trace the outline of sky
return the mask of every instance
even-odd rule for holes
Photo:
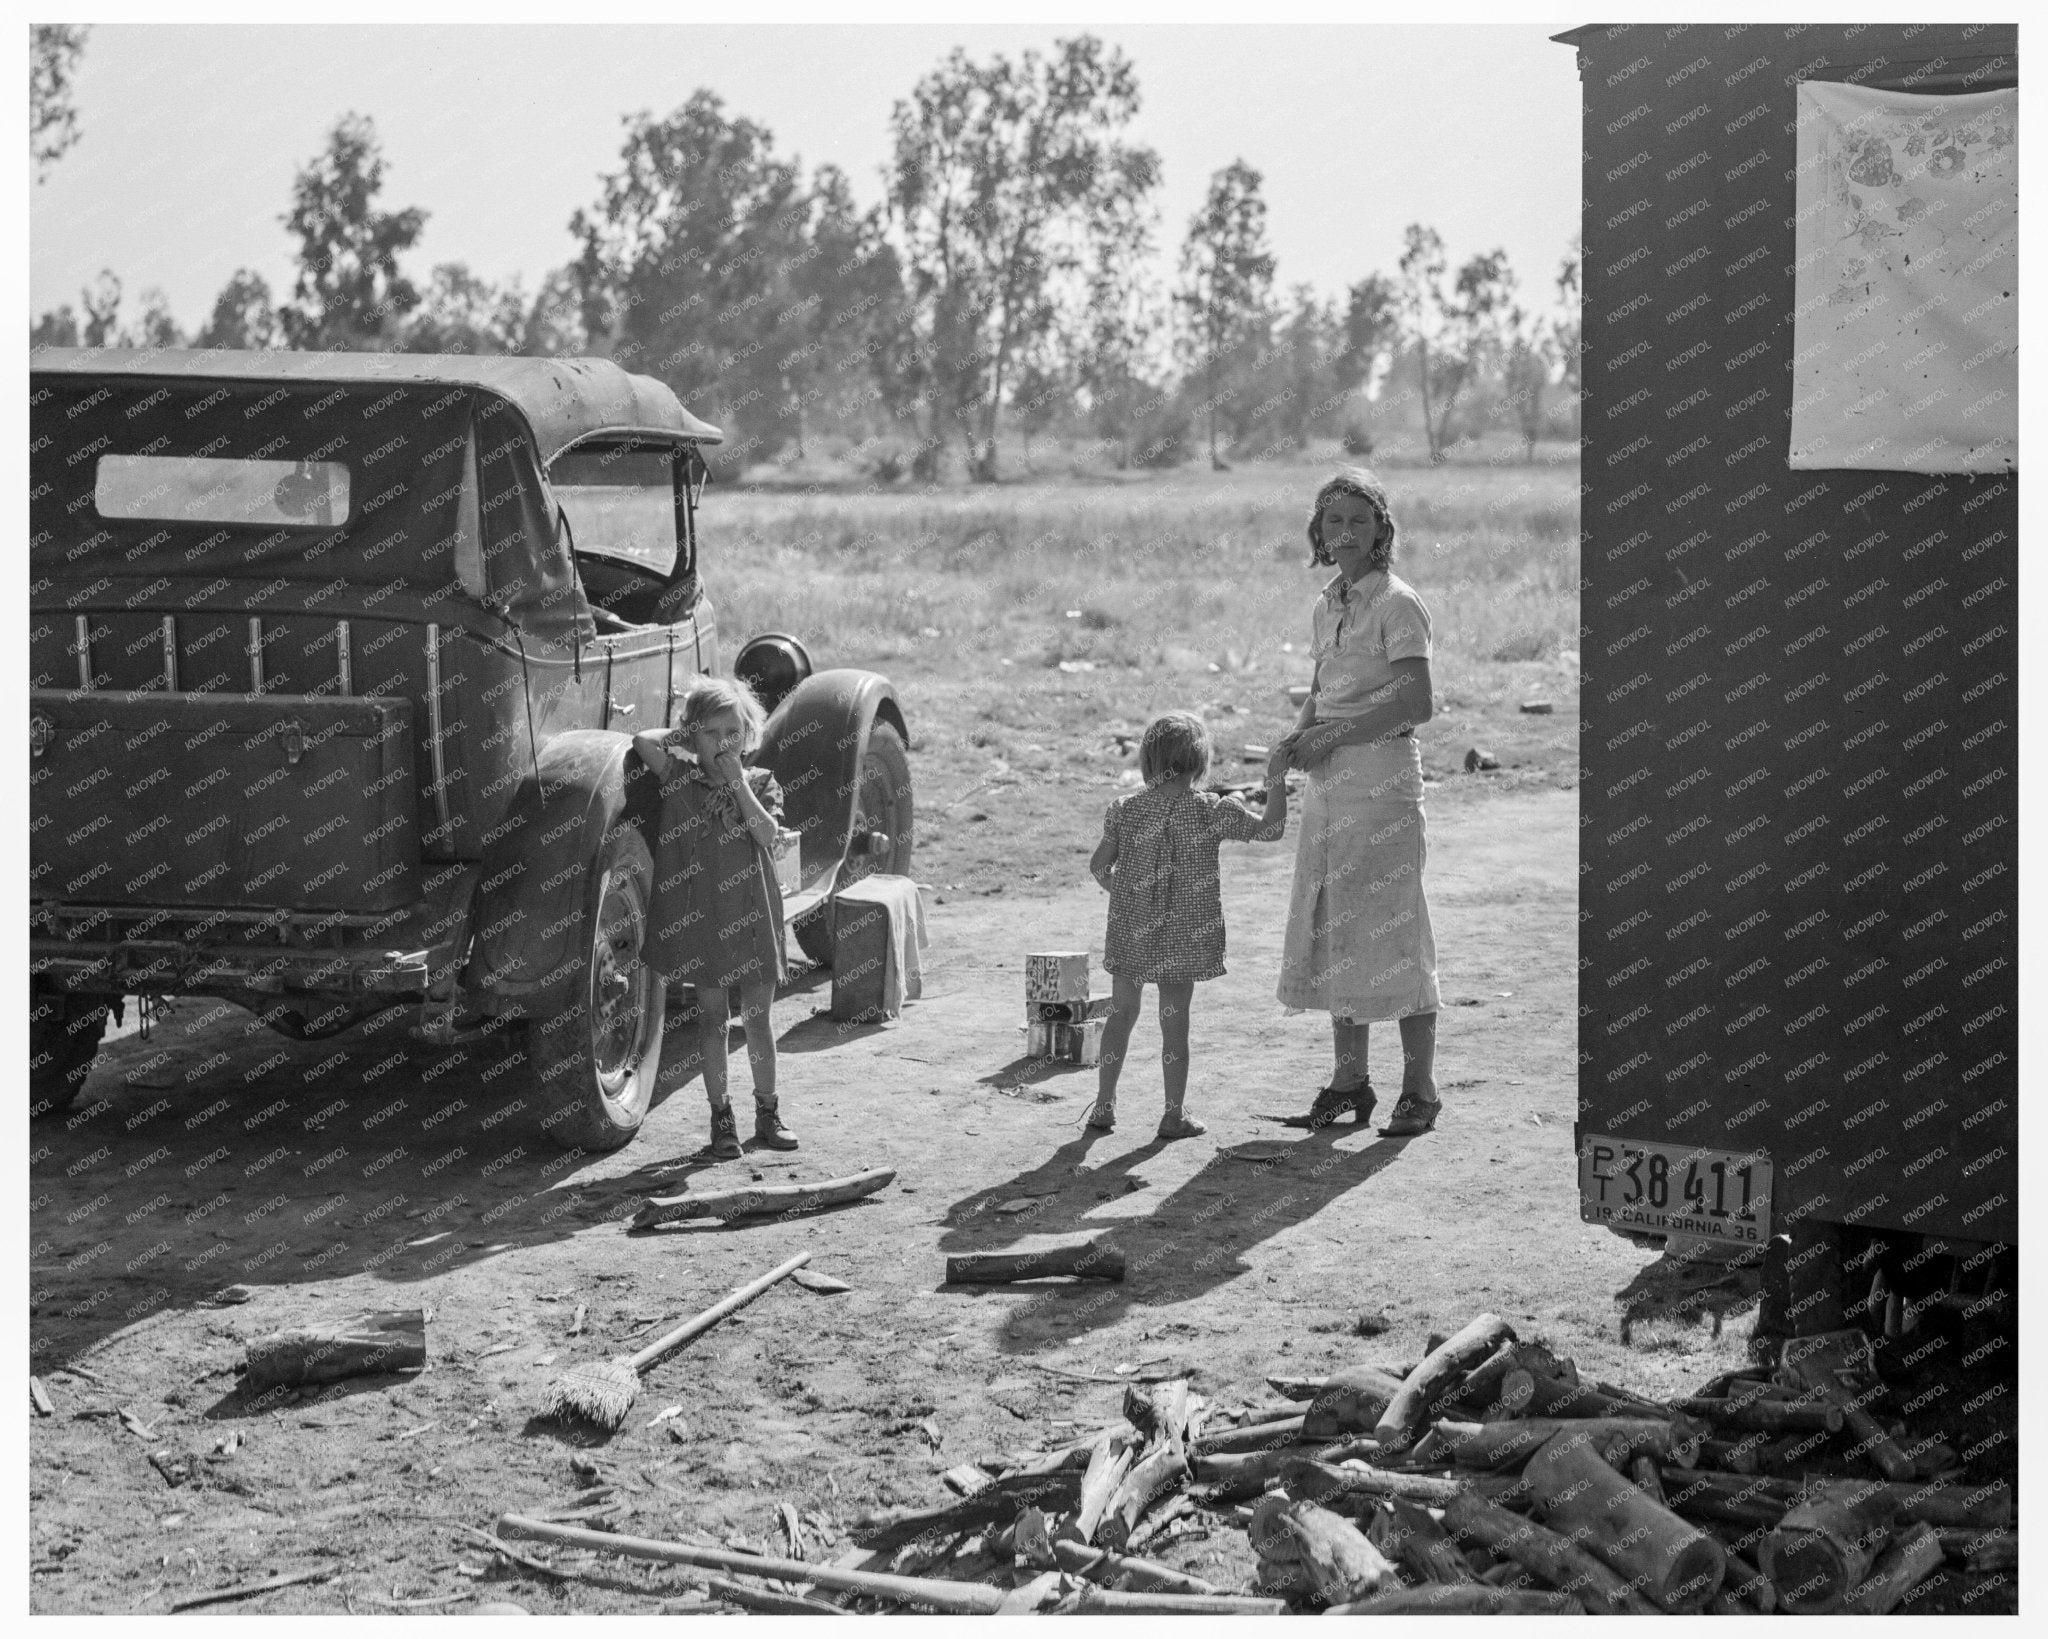
[[[83,138],[30,193],[31,312],[69,302],[105,266],[122,278],[131,321],[144,289],[160,286],[187,331],[203,324],[218,289],[239,266],[259,270],[284,297],[293,271],[282,221],[295,171],[319,153],[333,121],[351,109],[374,118],[387,162],[382,208],[424,207],[428,226],[404,266],[421,283],[434,264],[459,260],[494,282],[519,274],[529,290],[577,249],[567,223],[616,165],[626,113],[668,114],[702,86],[773,133],[779,154],[841,167],[863,205],[880,201],[892,105],[956,45],[978,60],[1050,45],[1076,29],[1052,24],[771,26],[94,26],[75,87]],[[1551,303],[1557,266],[1579,224],[1579,93],[1574,52],[1546,39],[1556,26],[1281,25],[1094,26],[1134,61],[1144,106],[1131,134],[1161,154],[1159,239],[1171,255],[1214,172],[1240,157],[1263,173],[1279,289],[1305,281],[1326,297],[1395,262],[1406,223],[1434,224],[1453,259],[1503,246],[1532,305]]]

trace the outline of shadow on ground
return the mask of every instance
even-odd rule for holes
[[[1005,1347],[1022,1352],[1057,1345],[1116,1322],[1132,1307],[1177,1305],[1252,1272],[1245,1255],[1259,1244],[1309,1220],[1350,1191],[1366,1185],[1416,1140],[1379,1138],[1361,1144],[1359,1129],[1349,1127],[1216,1149],[1202,1169],[1140,1217],[1101,1209],[1146,1189],[1141,1168],[1169,1146],[1158,1138],[1100,1161],[1091,1159],[1116,1137],[1084,1130],[1036,1165],[954,1202],[945,1215],[940,1247],[947,1252],[990,1251],[1047,1236],[1095,1235],[1124,1251],[1127,1271],[1121,1283],[1059,1280],[1031,1283],[1033,1297],[1013,1310],[1001,1333]]]

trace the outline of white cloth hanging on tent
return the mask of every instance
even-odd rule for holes
[[[2016,470],[2018,417],[2017,90],[1956,95],[1923,95],[1808,80],[1798,91],[1793,380],[1789,467],[1983,473]]]

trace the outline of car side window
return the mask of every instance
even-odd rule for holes
[[[549,471],[550,489],[569,522],[577,570],[592,607],[632,624],[658,624],[670,618],[662,594],[689,566],[688,541],[677,481],[676,451],[672,448],[618,444],[580,446],[557,457]]]

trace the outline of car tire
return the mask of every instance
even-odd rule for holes
[[[631,1141],[651,1107],[663,1047],[663,980],[643,959],[650,934],[653,870],[649,847],[638,831],[623,823],[610,829],[588,871],[580,959],[557,1014],[526,1021],[523,1048],[529,1084],[541,1108],[541,1127],[560,1148],[608,1153]]]
[[[883,831],[890,839],[889,847],[880,855],[864,851],[852,854],[843,862],[837,883],[842,887],[871,874],[910,875],[914,841],[914,800],[907,748],[900,733],[889,723],[874,722],[859,770],[852,834],[856,839],[872,831]],[[796,920],[794,930],[802,953],[820,966],[831,966],[834,936],[830,899],[823,905]]]
[[[31,1116],[60,1113],[74,1102],[90,1074],[109,1014],[109,1003],[102,998],[31,987],[30,1019]]]

